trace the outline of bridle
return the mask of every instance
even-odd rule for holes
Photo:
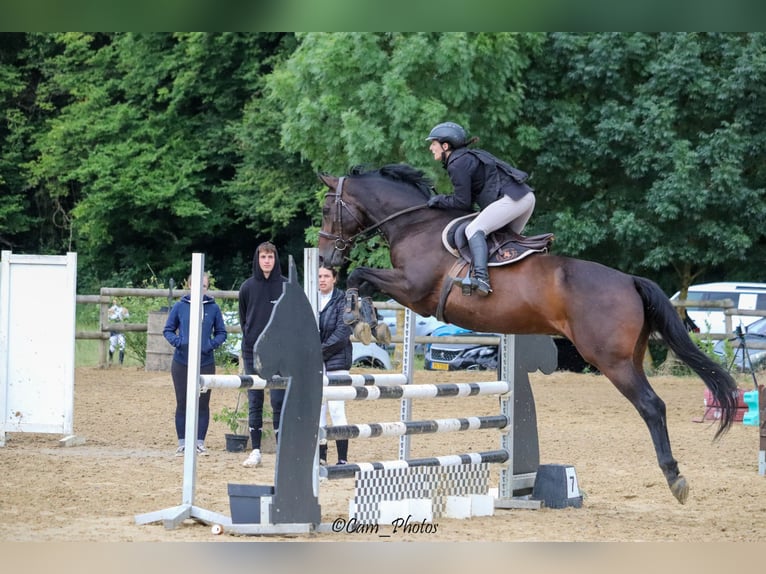
[[[348,238],[343,237],[343,209],[345,209],[361,228],[363,225],[362,221],[356,216],[342,197],[343,186],[346,177],[341,175],[334,193],[326,194],[335,196],[335,215],[332,225],[332,229],[333,233],[328,233],[322,230],[319,231],[319,236],[334,241],[334,250],[343,252],[349,248],[360,238],[366,238],[378,232],[387,242],[387,239],[380,229],[382,225],[404,214],[421,209],[426,208],[427,204],[416,205],[397,212],[365,228]]]

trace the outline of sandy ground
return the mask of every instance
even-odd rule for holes
[[[720,441],[712,442],[715,424],[692,422],[703,414],[703,384],[698,378],[653,377],[652,384],[667,404],[669,430],[675,455],[692,488],[688,504],[680,505],[672,496],[656,463],[648,431],[633,408],[602,375],[559,373],[548,375],[537,373],[530,375],[537,404],[541,463],[573,464],[585,499],[581,509],[497,510],[494,516],[466,520],[438,519],[438,531],[427,535],[401,534],[391,538],[403,541],[498,541],[611,541],[758,542],[766,529],[766,478],[757,474],[758,428],[738,424]],[[183,459],[174,456],[173,395],[170,374],[127,368],[79,368],[76,373],[74,432],[87,441],[81,446],[60,448],[58,435],[11,433],[0,453],[3,480],[0,507],[1,542],[138,541],[253,541],[253,537],[212,535],[209,526],[190,520],[171,530],[158,523],[136,525],[135,516],[181,504]],[[223,423],[211,422],[207,443],[211,455],[199,458],[195,504],[204,509],[229,515],[227,483],[273,484],[274,455],[265,455],[263,465],[255,470],[242,467],[243,454],[225,452]],[[412,437],[412,457],[429,456],[494,449],[500,445],[497,430]],[[498,413],[497,397],[415,401],[414,420]],[[347,515],[354,480],[323,482],[320,491],[323,523]],[[350,402],[347,411],[351,422],[397,421],[399,401]],[[351,442],[351,461],[396,459],[398,444],[396,437]],[[493,380],[489,373],[436,373],[417,371],[415,383]],[[377,535],[320,533],[303,537],[313,541],[376,541]],[[235,402],[235,390],[216,390],[212,398],[212,412]]]

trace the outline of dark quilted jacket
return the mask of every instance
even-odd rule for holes
[[[327,371],[340,370],[350,370],[352,362],[352,345],[350,338],[352,333],[351,329],[343,320],[343,312],[345,305],[345,294],[342,290],[335,288],[329,301],[319,315],[319,322],[320,338],[322,346],[323,360]]]

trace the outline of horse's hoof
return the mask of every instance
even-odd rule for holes
[[[354,328],[354,336],[361,342],[365,345],[369,345],[372,341],[372,335],[370,325],[364,322],[358,322]]]
[[[389,345],[391,341],[391,335],[389,327],[385,322],[378,322],[375,328],[374,334],[377,342],[383,345]]]
[[[689,493],[689,487],[686,480],[683,476],[679,476],[670,486],[671,492],[677,499],[681,504],[685,504],[687,500]]]

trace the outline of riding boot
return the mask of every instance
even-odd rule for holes
[[[109,353],[109,363],[110,365],[113,361],[113,359],[114,351],[110,350]]]
[[[319,447],[319,463],[322,467],[326,465],[327,455],[328,448],[326,443],[324,444],[320,444]]]
[[[347,439],[336,440],[336,446],[338,459],[339,463],[342,461],[346,462],[348,459],[348,446],[349,440]]]
[[[120,365],[122,365],[124,361],[125,352],[121,350],[119,352],[119,361]]]
[[[344,309],[343,318],[344,322],[348,325],[352,325],[359,320],[358,295],[358,289],[350,288],[346,292],[346,305]]]
[[[473,262],[473,272],[476,283],[477,295],[485,297],[492,291],[489,281],[488,269],[487,265],[488,261],[488,247],[486,241],[486,237],[484,231],[477,231],[468,240]]]

